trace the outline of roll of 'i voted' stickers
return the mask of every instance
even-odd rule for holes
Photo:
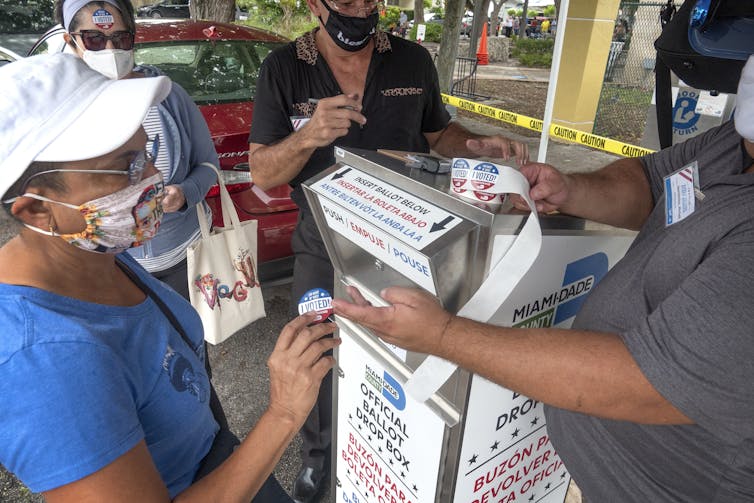
[[[452,192],[462,197],[492,205],[501,204],[505,201],[506,194],[494,192],[494,188],[500,177],[500,169],[505,167],[486,162],[459,158],[454,160],[451,173],[451,186]]]
[[[325,290],[320,288],[316,288],[308,291],[302,296],[298,303],[298,311],[300,315],[309,312],[315,312],[319,315],[315,321],[322,321],[324,320],[333,313],[332,306],[332,296]]]

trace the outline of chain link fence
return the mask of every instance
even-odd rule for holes
[[[594,124],[593,133],[629,143],[639,144],[645,128],[647,115],[653,93],[655,83],[654,68],[656,53],[653,43],[662,30],[658,14],[665,3],[635,1],[621,1],[615,24],[615,28]]]

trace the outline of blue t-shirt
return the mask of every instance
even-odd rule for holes
[[[203,363],[203,333],[199,317],[188,303],[168,287],[153,278],[125,253],[118,256],[123,264],[138,275],[169,307],[196,348],[196,352],[186,344],[151,298],[131,307],[112,306],[80,301],[31,287],[0,284],[0,463],[15,474],[33,491],[42,492],[73,482],[97,471],[120,457],[144,439],[158,470],[172,497],[190,485],[201,460],[209,450],[218,428],[209,407],[210,387]]]

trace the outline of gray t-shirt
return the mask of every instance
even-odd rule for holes
[[[754,175],[742,172],[752,164],[731,121],[690,140],[642,159],[656,206],[627,254],[592,292],[575,321],[573,327],[619,334],[650,383],[670,402],[695,422],[692,426],[657,426],[601,419],[550,407],[546,409],[548,429],[556,449],[589,502],[682,502],[725,503],[754,501]],[[703,200],[696,202],[696,211],[685,219],[666,228],[663,177],[697,160]]]

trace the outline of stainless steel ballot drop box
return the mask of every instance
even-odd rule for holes
[[[353,503],[425,503],[429,502],[490,503],[519,501],[564,502],[570,476],[548,439],[542,404],[492,383],[460,368],[424,401],[407,390],[422,364],[433,358],[386,345],[361,325],[337,318],[342,343],[336,351],[337,362],[333,410],[334,430],[333,491],[335,501]],[[458,313],[487,280],[492,266],[523,230],[528,214],[504,204],[489,206],[459,197],[450,190],[452,177],[406,167],[401,160],[377,152],[335,148],[336,164],[305,183],[303,187],[335,268],[335,297],[345,297],[345,285],[354,285],[375,305],[385,305],[378,292],[390,285],[419,287],[435,295],[450,312]],[[614,230],[588,230],[584,220],[561,216],[540,216],[541,248],[532,252],[537,259],[504,299],[488,299],[496,305],[490,323],[507,326],[568,327],[588,292],[624,254],[634,235]],[[506,365],[506,354],[500,354],[500,365]]]

